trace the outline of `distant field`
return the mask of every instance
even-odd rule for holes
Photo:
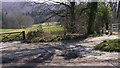
[[[27,36],[28,32],[33,31],[38,29],[42,29],[44,33],[48,34],[48,35],[50,34],[51,35],[50,38],[53,38],[56,37],[56,36],[61,35],[63,34],[63,31],[64,30],[63,27],[60,26],[60,25],[57,25],[56,23],[50,23],[48,24],[48,23],[43,23],[43,24],[36,24],[31,27],[28,28],[23,28],[23,29],[0,29],[0,33],[10,33],[10,32],[22,32],[22,31],[25,31],[25,33]],[[0,35],[0,41],[4,36],[7,36],[8,38],[14,38],[16,36],[20,34],[13,34],[9,36],[5,34]],[[41,26],[41,27],[38,27]],[[42,28],[41,28],[42,27]]]
[[[53,33],[59,31],[57,32],[63,31],[63,28],[59,26],[56,25],[56,23],[50,23],[48,26],[48,23],[45,23],[41,24],[36,24],[31,27],[23,29],[0,29],[0,33],[4,33],[15,32],[25,31],[27,34],[29,31],[36,30],[39,25],[41,25],[43,29],[43,31],[49,33]]]

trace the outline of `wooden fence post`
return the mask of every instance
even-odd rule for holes
[[[22,31],[23,35],[23,40],[25,40],[25,31]]]

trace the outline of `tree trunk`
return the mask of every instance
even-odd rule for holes
[[[97,2],[91,2],[93,3],[89,3],[88,7],[90,7],[89,17],[88,21],[87,34],[93,34],[95,30],[95,21],[97,9]]]
[[[70,31],[71,33],[75,33],[76,28],[75,27],[75,11],[74,13],[75,9],[75,2],[70,2],[71,7],[70,8],[70,24],[69,28],[70,26]]]
[[[119,0],[118,6],[117,17],[119,17],[120,15],[120,2]]]

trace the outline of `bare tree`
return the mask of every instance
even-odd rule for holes
[[[23,28],[28,27],[32,26],[34,21],[33,20],[30,16],[26,16],[18,13],[10,13],[5,16],[6,17],[2,16],[4,17],[3,26],[4,24],[3,28],[22,28],[25,27]]]
[[[118,18],[120,15],[120,0],[118,3],[118,7],[117,16]]]

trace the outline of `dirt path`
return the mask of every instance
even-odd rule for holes
[[[117,66],[120,58],[119,57],[119,53],[117,52],[105,52],[94,50],[93,47],[97,44],[101,42],[106,39],[114,39],[118,38],[118,35],[113,35],[109,36],[105,36],[90,38],[88,38],[83,41],[82,41],[75,43],[63,43],[59,42],[45,43],[35,43],[29,44],[17,42],[12,42],[0,43],[0,49],[2,49],[2,54],[1,56],[3,61],[2,61],[4,66],[20,65],[24,66],[29,65],[32,63],[33,66],[46,65],[64,66],[87,66],[85,65],[90,66]],[[68,53],[69,52],[71,53]]]

